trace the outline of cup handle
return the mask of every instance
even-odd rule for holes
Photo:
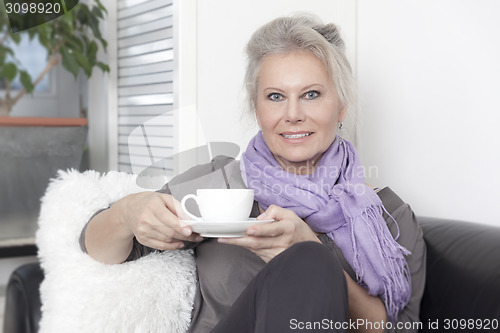
[[[194,215],[190,213],[187,209],[185,204],[188,199],[194,199],[198,206],[199,206],[197,196],[194,194],[189,194],[185,196],[184,196],[181,201],[181,206],[186,215],[192,219],[198,221],[202,221],[202,218]]]

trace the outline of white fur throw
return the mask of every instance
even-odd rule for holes
[[[167,251],[163,253],[153,253],[136,261],[115,265],[101,264],[82,252],[79,245],[80,232],[93,213],[122,197],[143,190],[136,185],[135,176],[119,172],[110,172],[101,176],[98,172],[88,171],[82,174],[76,171],[60,172],[57,179],[52,180],[43,198],[36,240],[39,250],[39,258],[46,277],[41,286],[42,316],[40,324],[40,331],[49,333],[56,332],[185,332],[189,325],[196,283],[195,266],[191,251]]]

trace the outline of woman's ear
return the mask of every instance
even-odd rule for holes
[[[259,128],[261,129],[261,125],[260,118],[258,115],[257,111],[255,110],[254,109],[255,118]]]

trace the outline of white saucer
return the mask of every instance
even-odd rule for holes
[[[255,218],[250,218],[247,220],[242,221],[224,222],[203,221],[187,220],[180,220],[183,222],[191,226],[194,232],[198,233],[204,237],[220,238],[225,237],[241,237],[246,236],[246,232],[247,228],[253,225],[257,224],[274,222],[274,219],[262,220],[258,220]]]

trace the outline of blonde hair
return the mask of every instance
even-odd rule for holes
[[[345,47],[337,26],[331,23],[325,25],[317,18],[309,14],[302,13],[286,17],[277,18],[261,27],[252,35],[246,47],[247,61],[247,66],[244,84],[247,92],[248,106],[250,111],[254,113],[257,94],[257,83],[261,62],[264,57],[275,54],[287,54],[299,51],[305,51],[314,54],[324,65],[336,88],[342,108],[348,111],[353,105],[356,99],[356,94],[352,70],[345,54]]]

